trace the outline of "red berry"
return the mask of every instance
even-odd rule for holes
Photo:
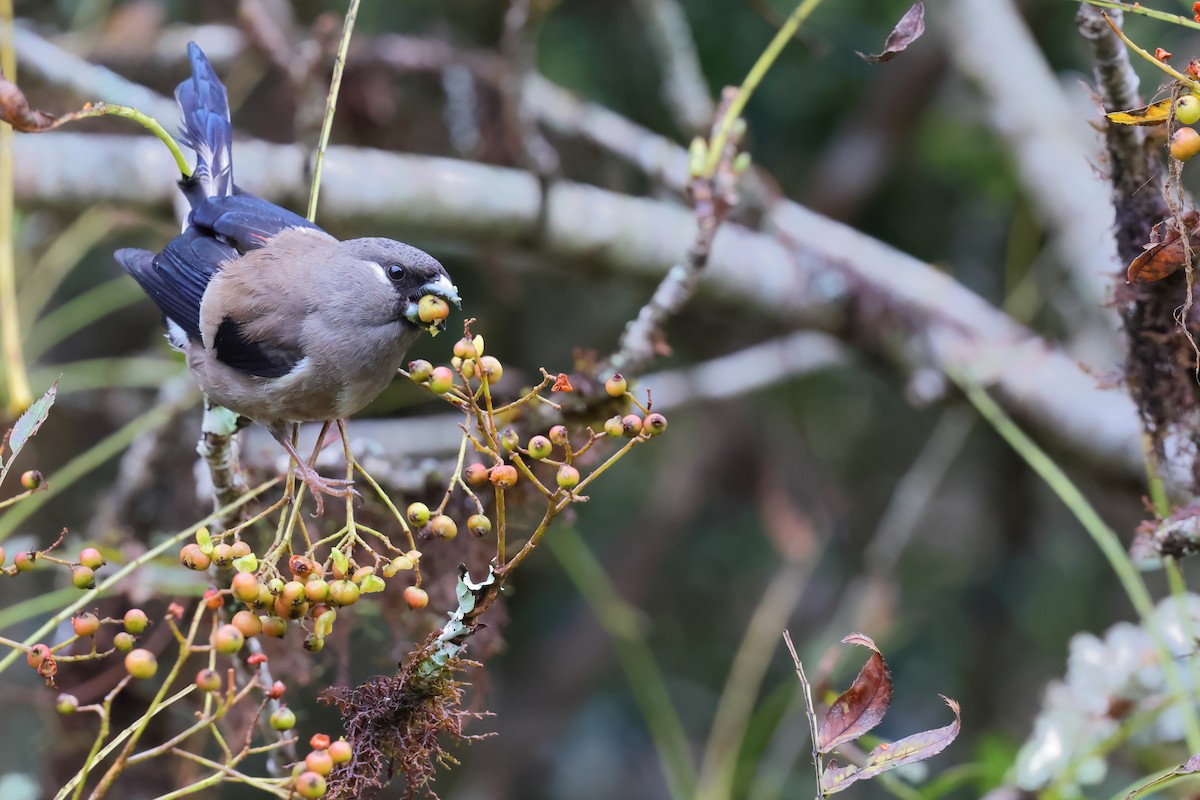
[[[331,739],[327,734],[317,733],[310,737],[310,747],[315,750],[324,750],[328,749],[331,743]]]
[[[207,692],[218,692],[222,687],[222,682],[220,674],[214,670],[205,668],[199,671],[196,676],[195,683],[198,689]]]
[[[329,587],[329,583],[323,579],[318,578],[310,580],[305,583],[305,596],[308,601],[312,603],[322,603],[328,600],[330,592]]]
[[[411,609],[420,609],[427,606],[429,599],[426,591],[416,586],[409,586],[404,591],[403,595],[406,602]]]
[[[470,359],[476,357],[478,353],[473,340],[469,337],[464,337],[454,344],[453,349],[454,356],[464,360]]]
[[[34,567],[37,556],[36,551],[26,551],[17,554],[14,558],[14,564],[19,572],[26,572],[31,571]]]
[[[301,773],[296,779],[295,784],[296,792],[306,800],[318,800],[326,793],[326,778],[315,771],[310,770]]]
[[[99,550],[91,546],[80,551],[79,558],[79,563],[94,570],[104,566],[105,562],[103,557]]]
[[[136,635],[140,634],[145,631],[149,624],[149,620],[145,612],[139,608],[132,608],[127,611],[123,617],[123,624],[126,631],[131,634]]]
[[[262,633],[273,638],[282,638],[285,636],[288,626],[287,620],[277,616],[268,616],[263,622]]]
[[[89,612],[84,612],[73,617],[72,622],[73,629],[76,635],[84,637],[89,637],[94,635],[98,630],[100,626],[100,620],[96,614]]]
[[[157,661],[155,655],[148,650],[139,648],[128,653],[125,658],[125,666],[128,674],[137,679],[150,679],[157,673]]]
[[[244,541],[239,540],[231,543],[231,555],[233,559],[239,559],[251,554],[252,550],[249,544]]]
[[[504,464],[492,468],[490,475],[490,481],[497,487],[503,489],[510,488],[516,484],[519,476],[516,468],[510,465]]]
[[[317,564],[311,559],[302,555],[293,555],[289,560],[289,568],[294,576],[302,580],[317,571]]]
[[[42,486],[44,478],[41,472],[36,470],[29,470],[22,474],[20,480],[21,486],[28,491],[34,491]]]
[[[77,588],[87,590],[95,587],[95,577],[94,570],[85,566],[77,566],[72,568],[72,583]]]
[[[293,620],[302,618],[307,614],[309,607],[308,602],[301,597],[299,604],[287,601],[282,597],[275,598],[272,608],[274,614],[285,619]]]
[[[236,613],[231,620],[231,624],[237,628],[246,638],[257,636],[262,630],[262,621],[258,615],[246,610],[243,610]]]
[[[1169,147],[1171,155],[1178,160],[1187,161],[1200,152],[1200,136],[1194,128],[1180,127],[1171,136]]]
[[[289,730],[294,727],[296,720],[295,714],[286,706],[281,706],[269,716],[269,720],[271,727],[278,731],[284,731]]]
[[[528,453],[530,457],[536,460],[543,460],[551,455],[553,446],[549,439],[544,436],[538,435],[530,438],[527,448]]]
[[[560,446],[567,446],[569,439],[568,431],[566,427],[562,425],[555,425],[548,431],[548,437],[553,444]]]
[[[41,642],[30,647],[27,653],[27,662],[30,667],[34,669],[38,669],[45,658],[50,655],[50,648]]]
[[[260,584],[256,576],[251,573],[238,573],[233,578],[231,582],[231,589],[235,597],[245,603],[249,604],[254,603],[259,594]]]
[[[492,524],[490,520],[487,516],[480,514],[476,514],[469,517],[466,524],[469,531],[477,536],[483,537],[492,531]]]
[[[433,369],[428,384],[430,390],[437,394],[443,394],[450,391],[453,387],[454,383],[454,374],[448,367],[440,366]]]
[[[344,739],[340,739],[329,744],[328,751],[335,764],[342,764],[350,761],[353,755],[352,749],[349,743]]]
[[[192,570],[201,571],[205,570],[209,567],[211,559],[196,543],[189,543],[180,550],[179,557],[180,563],[187,568]]]
[[[323,776],[327,775],[332,771],[334,764],[331,756],[325,749],[320,749],[309,753],[305,759],[305,766],[311,771]]]
[[[577,469],[569,465],[562,465],[557,472],[556,480],[557,484],[560,488],[569,490],[574,488],[579,483],[580,475]]]
[[[628,382],[621,374],[614,374],[606,381],[605,388],[608,395],[615,398],[623,396],[628,391]]]
[[[3,547],[0,547],[0,566],[4,565],[6,559],[6,555]]]
[[[464,477],[467,483],[473,486],[480,486],[487,482],[489,476],[489,472],[487,467],[480,463],[473,463],[464,470]]]
[[[648,435],[655,436],[661,434],[667,429],[667,419],[661,414],[656,412],[648,415],[645,420],[643,425],[643,429]]]
[[[284,694],[286,687],[284,683],[278,680],[273,683],[267,697],[273,699],[278,699]]]
[[[643,424],[641,418],[634,414],[629,414],[622,418],[621,423],[624,437],[633,438],[641,433]]]
[[[224,606],[224,596],[219,593],[216,589],[210,588],[205,591],[202,598],[205,606],[209,609],[215,610]]]
[[[457,535],[457,525],[449,516],[440,514],[430,519],[430,529],[433,535],[446,540],[453,540]]]

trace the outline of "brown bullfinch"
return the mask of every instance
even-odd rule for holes
[[[321,512],[323,494],[345,496],[352,491],[349,482],[322,477],[297,453],[288,436],[294,423],[345,419],[374,399],[393,379],[407,350],[425,327],[418,315],[419,298],[431,294],[458,305],[460,296],[440,262],[409,244],[382,238],[338,240],[297,214],[241,190],[232,181],[232,128],[225,89],[199,46],[188,44],[192,75],[177,87],[175,95],[184,115],[180,138],[196,155],[195,171],[179,183],[191,209],[185,229],[158,254],[136,249],[120,249],[114,256],[162,311],[170,344],[184,353],[193,376],[211,401],[265,426],[294,459]]]

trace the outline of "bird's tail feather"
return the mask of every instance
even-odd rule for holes
[[[232,162],[232,132],[226,90],[201,49],[193,42],[187,46],[193,75],[176,88],[175,95],[183,114],[181,136],[182,142],[196,153],[197,163],[192,178],[184,182],[184,190],[193,206],[207,197],[227,196],[233,193]]]

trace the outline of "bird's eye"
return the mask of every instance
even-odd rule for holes
[[[393,264],[387,267],[387,276],[393,281],[400,281],[406,276],[406,269],[401,265],[397,264]]]

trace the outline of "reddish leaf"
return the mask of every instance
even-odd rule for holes
[[[842,639],[843,643],[865,646],[874,652],[862,668],[850,688],[837,698],[823,719],[818,737],[818,751],[826,754],[838,745],[859,738],[878,725],[886,713],[892,697],[892,685],[890,675],[881,654],[873,641],[864,634],[854,633]]]
[[[16,130],[24,132],[35,132],[47,130],[54,126],[56,116],[30,108],[26,98],[21,90],[0,72],[0,119],[12,125]]]
[[[1128,268],[1127,277],[1128,282],[1152,282],[1166,278],[1184,266],[1186,253],[1183,240],[1179,233],[1179,225],[1173,216],[1154,226],[1151,232],[1150,240],[1144,252],[1135,258]],[[1193,253],[1194,259],[1200,256],[1200,214],[1194,211],[1189,211],[1182,216],[1183,227],[1188,231],[1188,244]]]
[[[869,63],[876,63],[888,61],[900,54],[923,34],[925,29],[924,18],[924,9],[922,0],[918,0],[906,12],[893,29],[886,39],[884,48],[881,53],[871,55],[856,51],[859,56]]]
[[[943,751],[959,734],[961,724],[959,704],[952,699],[942,696],[955,715],[955,720],[947,726],[914,734],[891,743],[882,743],[870,752],[863,767],[848,766],[841,768],[831,765],[822,772],[822,788],[826,794],[837,793],[856,781],[872,778],[899,767],[925,760]]]

